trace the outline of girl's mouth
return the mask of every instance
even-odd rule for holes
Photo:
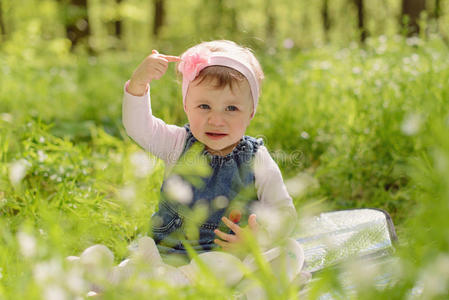
[[[228,134],[218,133],[216,133],[206,132],[206,134],[209,138],[214,139],[219,139],[224,137]]]

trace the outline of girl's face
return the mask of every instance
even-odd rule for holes
[[[253,109],[253,103],[250,88],[246,79],[233,85],[233,90],[228,86],[222,89],[214,88],[213,84],[208,83],[205,81],[198,85],[193,82],[189,85],[185,103],[186,105],[186,113],[190,124],[190,128],[195,138],[206,145],[206,149],[213,155],[219,155],[223,156],[231,152],[243,136],[250,122]]]

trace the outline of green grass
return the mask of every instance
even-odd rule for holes
[[[394,37],[369,40],[364,49],[355,44],[343,49],[330,46],[298,52],[280,49],[274,55],[257,50],[266,75],[258,111],[246,134],[262,137],[280,166],[286,180],[305,174],[315,182],[305,192],[293,196],[298,212],[319,202],[326,210],[365,207],[383,208],[391,213],[400,233],[398,281],[382,290],[361,286],[356,290],[360,298],[404,299],[412,287],[420,280],[430,298],[442,299],[446,297],[449,284],[447,269],[436,268],[448,262],[449,162],[449,88],[449,53],[446,45],[436,37],[426,41]],[[118,262],[129,254],[127,247],[135,238],[148,232],[148,221],[157,204],[164,169],[161,162],[148,161],[150,169],[137,173],[135,160],[142,161],[142,152],[126,135],[121,123],[121,102],[123,85],[145,54],[110,53],[94,58],[63,53],[39,52],[33,56],[11,50],[0,51],[0,241],[0,299],[40,299],[46,290],[33,273],[39,263],[52,261],[63,270],[67,269],[63,257],[77,254],[94,243],[103,243],[113,251]],[[143,298],[156,289],[155,297],[167,299],[229,298],[233,291],[206,277],[197,286],[176,291],[160,282],[131,282],[108,293],[107,298]],[[187,121],[181,106],[180,87],[171,68],[164,78],[152,84],[152,105],[154,114],[169,123],[182,125]],[[313,286],[311,296],[339,286],[334,276],[325,277]],[[266,291],[280,290],[283,298],[292,297],[296,288],[270,283]],[[18,238],[30,235],[36,244],[33,252],[23,252]],[[21,167],[23,172],[16,182],[10,176]],[[49,281],[68,290],[60,278]],[[441,291],[429,284],[436,278]],[[262,283],[270,281],[262,276]]]

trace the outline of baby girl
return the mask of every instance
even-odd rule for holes
[[[127,133],[137,144],[165,162],[166,169],[158,209],[151,218],[151,236],[140,239],[137,248],[132,256],[113,269],[110,276],[111,281],[118,282],[133,273],[137,264],[132,261],[144,261],[153,267],[162,265],[165,269],[164,276],[168,281],[181,285],[193,282],[199,269],[195,260],[190,261],[189,248],[197,253],[199,258],[214,274],[228,285],[235,285],[244,277],[238,264],[242,264],[252,271],[257,269],[252,255],[242,250],[247,240],[254,236],[265,258],[273,268],[273,272],[291,281],[300,274],[304,259],[302,248],[294,239],[289,238],[296,225],[296,210],[284,184],[280,170],[261,140],[244,134],[256,113],[264,75],[260,65],[251,50],[226,39],[199,43],[190,48],[179,57],[161,54],[154,50],[137,68],[124,88],[123,111],[123,123]],[[182,127],[167,124],[152,114],[150,95],[150,82],[163,76],[171,62],[177,63],[177,72],[182,76],[182,87],[183,107],[189,122]],[[210,172],[190,174],[185,168],[180,171],[179,164],[185,165],[196,156],[204,159]],[[85,250],[80,259],[86,261],[95,252],[107,251],[104,246],[96,245]],[[206,212],[200,222],[194,223],[190,212],[200,205]],[[178,186],[182,186],[183,196],[180,200],[172,190]],[[187,230],[191,224],[196,224],[197,234],[189,234]]]

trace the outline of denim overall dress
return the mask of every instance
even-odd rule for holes
[[[263,140],[248,136],[243,136],[239,143],[232,152],[224,156],[212,155],[203,148],[199,155],[203,156],[211,169],[208,176],[200,177],[201,185],[194,185],[188,180],[182,180],[192,188],[192,199],[187,205],[171,200],[166,190],[166,181],[175,174],[166,175],[161,188],[161,195],[158,207],[158,211],[154,213],[151,219],[151,232],[162,257],[172,254],[178,254],[187,258],[187,253],[183,243],[187,243],[198,253],[210,251],[218,246],[213,242],[216,236],[213,231],[217,228],[225,232],[233,234],[231,230],[225,226],[221,220],[222,215],[228,216],[230,207],[240,207],[242,214],[240,226],[248,219],[248,208],[257,198],[257,193],[254,186],[255,180],[254,169],[252,163],[255,154],[259,146],[263,145]],[[188,216],[185,212],[195,207],[199,203],[206,206],[208,212],[205,221],[201,221],[197,229],[197,233],[194,238],[187,236],[185,227]],[[178,162],[195,143],[199,143],[193,135],[188,124],[184,126],[187,132],[187,136],[183,151]],[[225,205],[217,208],[214,202],[219,197],[225,200]]]

